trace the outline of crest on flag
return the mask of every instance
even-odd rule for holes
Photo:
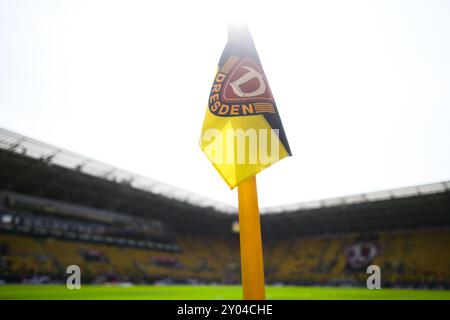
[[[220,69],[215,78],[210,95],[209,102],[209,110],[214,114],[218,116],[244,116],[265,113],[275,113],[274,100],[269,85],[265,76],[258,64],[249,58],[241,59],[233,54]]]

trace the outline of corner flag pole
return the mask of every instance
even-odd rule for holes
[[[202,129],[202,136],[199,144],[202,150],[231,189],[238,187],[239,217],[241,266],[243,298],[247,300],[265,300],[264,269],[260,222],[255,175],[272,164],[286,157],[291,156],[289,145],[281,121],[275,101],[266,78],[252,38],[248,26],[242,21],[228,22],[228,41],[219,60],[217,72],[210,93],[209,100]],[[271,133],[270,144],[270,163],[257,158],[256,164],[251,161],[259,152],[245,143],[243,150],[238,146],[242,143],[235,141],[237,130],[251,130],[259,131],[257,145],[263,142],[264,130]],[[242,163],[242,156],[250,161]],[[231,139],[228,133],[231,129],[232,134]]]
[[[245,180],[238,185],[239,220],[240,236],[241,266],[243,296],[245,300],[265,300],[264,270],[261,234],[256,182],[256,177],[254,176]]]

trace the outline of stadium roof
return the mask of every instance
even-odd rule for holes
[[[189,203],[194,206],[210,207],[219,212],[231,214],[237,214],[237,208],[175,187],[89,158],[11,131],[0,127],[0,149],[5,150],[38,160],[42,160],[49,164],[54,164],[71,170],[114,182],[126,184],[134,188],[160,195],[167,198]],[[323,209],[390,200],[450,192],[450,181],[436,183],[360,194],[292,204],[261,209],[261,214],[293,213],[306,212],[318,209]]]
[[[231,234],[231,225],[237,220],[236,209],[131,173],[23,136],[0,128],[0,189],[7,191],[62,201],[67,203],[116,212],[121,212],[137,217],[142,217],[160,221],[175,232],[227,234]],[[301,203],[270,208],[262,210],[261,225],[265,237],[282,237],[328,233],[355,232],[369,233],[376,230],[433,227],[450,227],[450,181],[432,184]]]
[[[237,213],[237,209],[234,207],[199,195],[131,172],[89,158],[75,153],[34,139],[11,131],[0,127],[0,149],[3,149],[36,159],[43,160],[50,164],[53,164],[114,182],[125,183],[135,188],[147,191],[194,205],[204,207],[211,207],[221,212],[228,213]]]
[[[373,192],[341,197],[332,198],[321,200],[305,202],[273,207],[262,209],[261,212],[268,214],[279,213],[294,212],[304,210],[327,208],[339,206],[344,206],[353,204],[368,203],[378,201],[389,200],[412,197],[424,195],[431,195],[450,191],[450,181],[442,182],[416,186],[400,188],[382,191]]]

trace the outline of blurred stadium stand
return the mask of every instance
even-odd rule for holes
[[[66,266],[73,264],[81,266],[83,282],[131,281],[136,283],[157,281],[238,283],[240,279],[239,245],[236,209],[199,196],[96,161],[0,128],[0,280],[11,282],[39,281],[43,282],[64,281]],[[450,287],[450,181],[433,184],[265,209],[261,219],[263,233],[266,279],[268,283],[364,286],[367,275],[364,270],[370,263],[381,266],[383,286]]]

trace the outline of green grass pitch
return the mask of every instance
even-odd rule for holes
[[[211,286],[205,285],[201,286],[179,285],[136,285],[130,286],[82,285],[81,290],[69,290],[63,285],[0,285],[0,299],[99,299],[147,299],[151,300],[188,299],[206,299],[213,300],[242,299],[241,286]],[[266,291],[267,299],[317,299],[321,300],[328,299],[336,299],[340,300],[355,299],[437,299],[450,300],[450,291],[438,290],[387,289],[373,290],[362,288],[311,287],[277,286],[267,286]]]

